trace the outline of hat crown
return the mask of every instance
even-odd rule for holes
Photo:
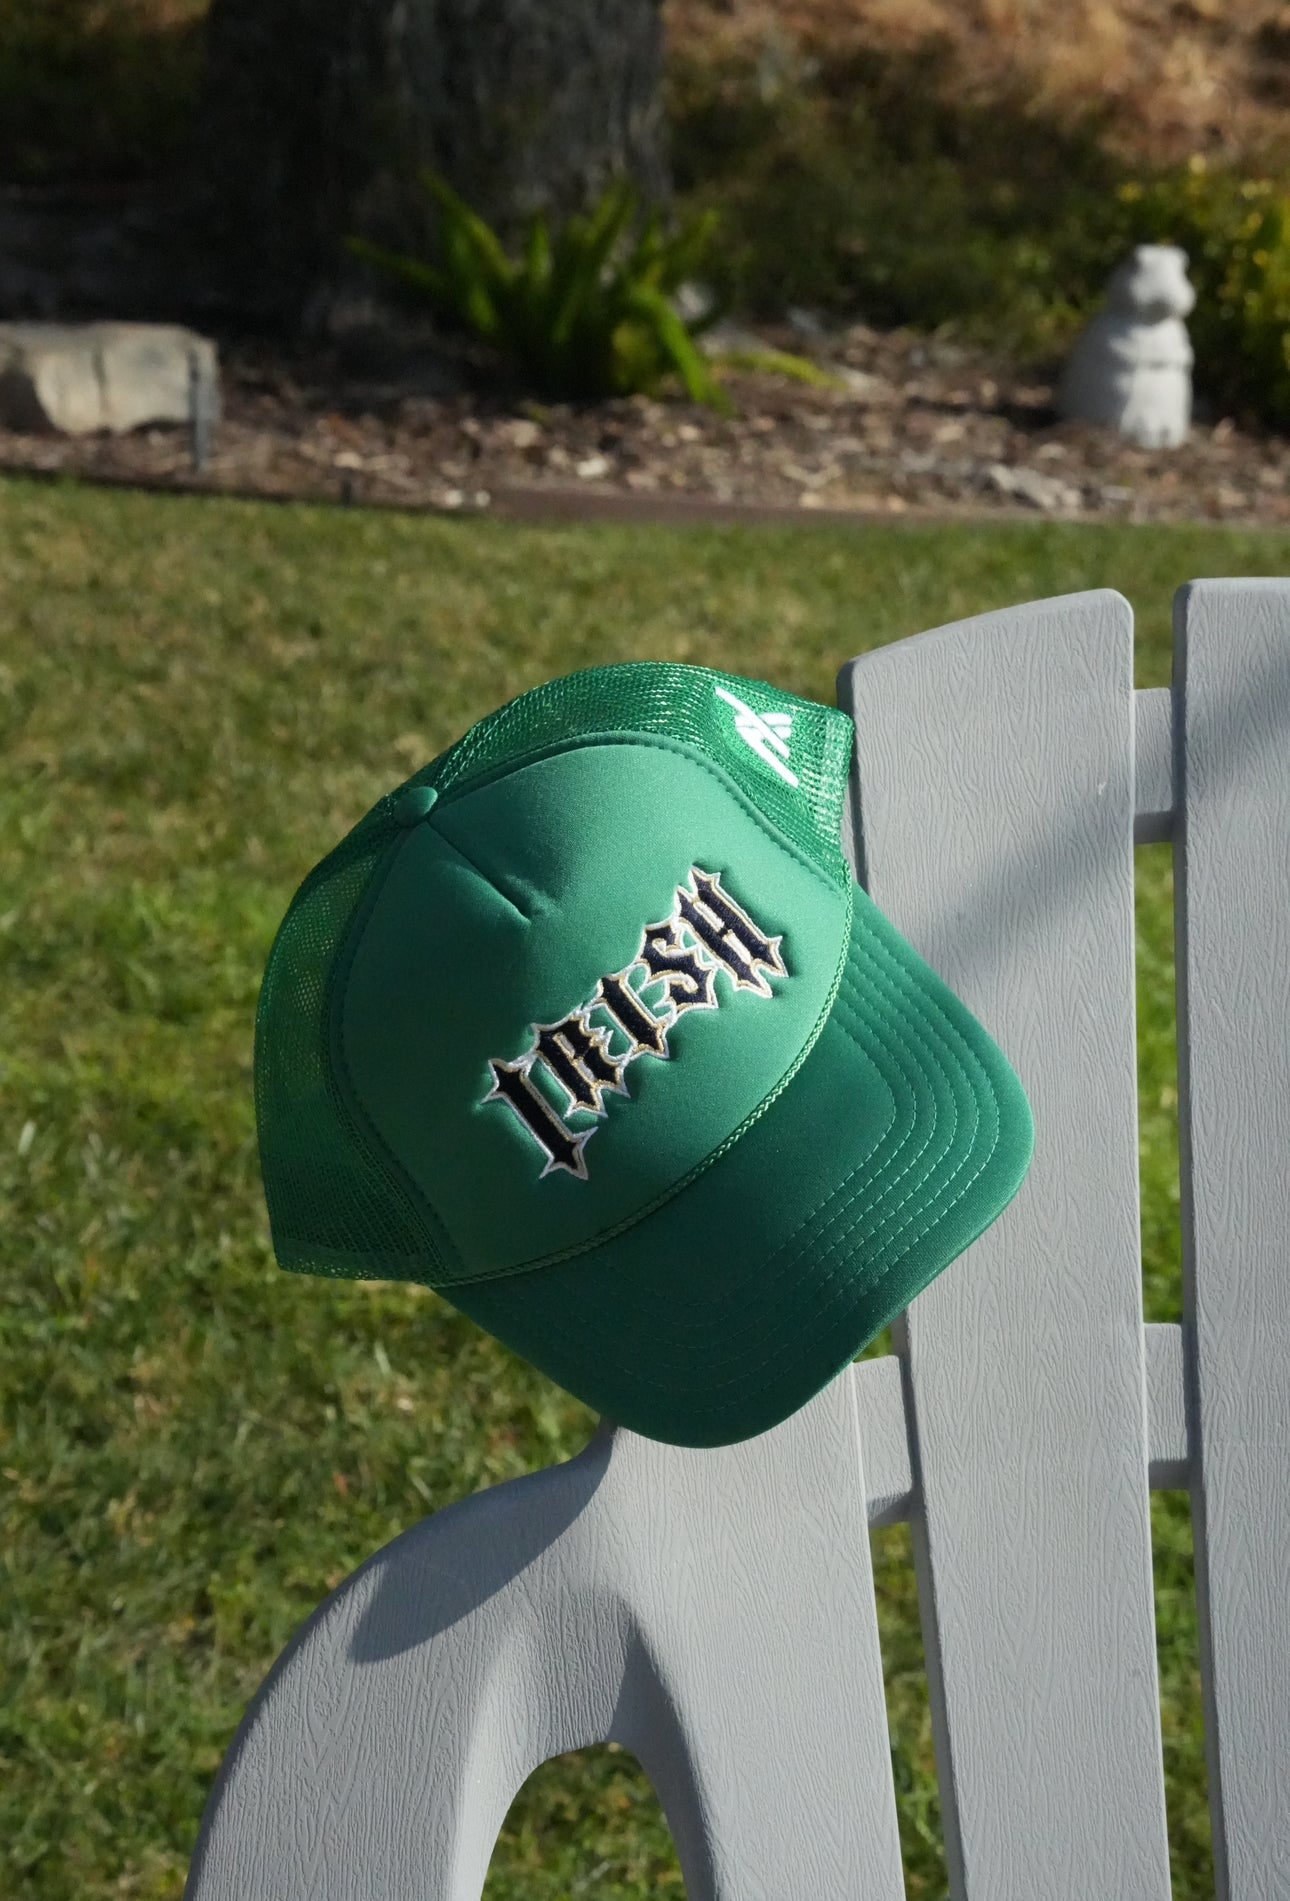
[[[441,1286],[576,1251],[675,1191],[801,1061],[826,1011],[845,945],[851,883],[838,838],[853,735],[845,716],[762,683],[673,663],[630,663],[568,676],[510,701],[374,807],[300,887],[272,950],[257,1021],[256,1088],[261,1155],[275,1246],[283,1263],[338,1275],[399,1274]],[[739,967],[750,932],[778,946],[791,922],[780,973],[772,962]],[[685,968],[702,973],[705,1009],[684,1007]],[[663,1041],[662,1052],[633,1050],[631,1036]]]

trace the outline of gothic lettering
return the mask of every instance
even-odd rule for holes
[[[693,868],[691,874],[694,891],[680,890],[677,901],[679,915],[684,924],[712,955],[720,960],[737,989],[748,989],[768,998],[772,993],[764,973],[782,975],[786,973],[779,949],[782,938],[769,939],[742,908],[722,888],[719,874],[710,875]]]
[[[635,966],[629,966],[627,970],[604,977],[599,984],[592,1008],[597,1005],[606,1011],[627,1037],[631,1046],[624,1061],[630,1061],[644,1052],[666,1059],[669,1054],[666,1028],[642,1002],[628,982],[629,972]]]
[[[588,1023],[585,1011],[576,1011],[558,1024],[540,1028],[536,1035],[536,1050],[566,1093],[569,1105],[566,1114],[579,1107],[599,1116],[603,1115],[602,1097],[606,1090],[626,1094],[623,1082],[624,1061],[613,1059],[609,1054],[607,1032]]]
[[[512,1064],[493,1059],[489,1065],[495,1084],[483,1101],[498,1099],[508,1104],[548,1158],[542,1173],[543,1178],[554,1170],[562,1170],[581,1179],[588,1179],[583,1151],[591,1131],[571,1134],[561,1118],[535,1086],[530,1075],[532,1055]]]
[[[692,1008],[715,1009],[714,968],[699,950],[683,942],[676,913],[671,917],[646,929],[639,958],[653,979],[661,981],[677,1016]]]
[[[605,1094],[630,1095],[625,1074],[632,1063],[647,1055],[666,1060],[674,1054],[667,1041],[677,1019],[691,1009],[719,1009],[718,977],[725,974],[733,988],[772,998],[769,977],[789,974],[781,953],[782,936],[769,937],[722,886],[721,875],[690,867],[690,886],[677,888],[669,917],[644,927],[637,956],[625,968],[602,978],[591,998],[556,1024],[533,1026],[529,1048],[515,1061],[489,1060],[492,1086],[483,1100],[505,1102],[547,1158],[541,1178],[559,1170],[583,1181],[588,1178],[584,1149],[597,1125],[569,1129],[570,1118],[606,1116]],[[665,995],[652,1008],[640,993],[661,983]],[[566,1106],[560,1112],[550,1098],[553,1091],[561,1092]],[[597,1010],[607,1019],[608,1028],[590,1021]],[[640,991],[630,981],[637,970],[641,975]],[[613,1047],[620,1036],[627,1047]],[[660,1018],[655,1008],[672,1012]]]

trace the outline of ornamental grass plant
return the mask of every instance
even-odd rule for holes
[[[695,339],[718,314],[715,306],[701,318],[683,318],[676,307],[676,295],[704,261],[718,216],[710,210],[669,231],[659,208],[645,209],[629,180],[611,182],[587,213],[572,215],[554,230],[543,213],[533,215],[518,253],[509,254],[494,230],[440,177],[429,173],[424,182],[438,213],[438,255],[428,259],[396,252],[356,236],[349,244],[354,254],[428,304],[435,314],[484,344],[529,391],[550,400],[592,401],[618,395],[652,392],[671,374],[693,400],[721,409],[730,405]]]

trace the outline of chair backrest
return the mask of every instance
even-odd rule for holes
[[[839,696],[858,726],[851,833],[869,892],[998,1037],[1028,1087],[1039,1131],[1032,1174],[1007,1212],[903,1317],[895,1355],[859,1363],[772,1434],[717,1452],[664,1447],[608,1427],[571,1463],[479,1494],[428,1519],[379,1552],[328,1599],[279,1660],[240,1728],[209,1803],[189,1881],[189,1901],[477,1901],[507,1806],[530,1772],[553,1754],[612,1739],[636,1753],[663,1801],[692,1901],[896,1901],[903,1889],[868,1527],[908,1518],[918,1571],[951,1894],[972,1901],[1164,1901],[1169,1882],[1152,1589],[1149,1486],[1191,1486],[1218,1894],[1241,1901],[1290,1895],[1290,834],[1290,583],[1201,582],[1178,597],[1174,689],[1134,693],[1131,609],[1110,591],[1039,602],[899,642],[843,669]],[[1176,853],[1185,1306],[1182,1326],[1143,1326],[1138,1230],[1133,843],[1166,837]]]

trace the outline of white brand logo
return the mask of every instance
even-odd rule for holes
[[[797,787],[800,781],[787,764],[793,717],[791,713],[776,710],[761,715],[719,684],[714,691],[735,710],[735,729],[747,745],[790,786]]]

